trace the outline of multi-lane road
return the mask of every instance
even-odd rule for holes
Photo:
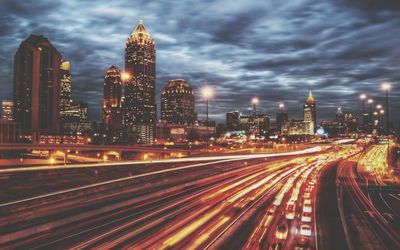
[[[364,176],[357,173],[356,163],[375,151],[375,146],[365,152],[355,146],[345,149],[331,149],[326,151],[269,157],[243,157],[205,160],[188,162],[182,161],[177,162],[95,167],[79,167],[71,169],[58,169],[15,171],[6,171],[0,174],[4,184],[0,193],[3,198],[0,207],[0,248],[9,249],[232,249],[367,249],[379,249],[400,247],[398,231],[400,193],[381,176]],[[375,190],[371,188],[373,182]]]

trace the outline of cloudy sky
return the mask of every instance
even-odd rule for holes
[[[256,95],[260,100],[259,110],[274,117],[278,102],[284,102],[292,118],[302,118],[302,106],[309,90],[313,92],[317,101],[318,119],[332,119],[338,106],[346,112],[360,113],[361,104],[358,98],[360,93],[366,93],[383,104],[383,95],[378,85],[385,80],[393,83],[391,107],[394,118],[400,106],[399,96],[400,72],[400,2],[396,0],[297,0],[293,1],[271,0],[227,0],[215,1],[181,0],[177,1],[165,0],[94,1],[72,0],[65,1],[49,0],[36,1],[2,0],[0,12],[0,99],[12,98],[12,79],[13,57],[18,45],[31,34],[41,34],[49,39],[72,65],[73,89],[73,98],[89,102],[89,117],[94,120],[101,120],[102,85],[105,70],[112,65],[123,67],[125,42],[139,20],[143,19],[146,27],[155,39],[157,47],[157,103],[160,98],[160,92],[169,79],[184,78],[197,90],[206,83],[216,88],[216,95],[211,104],[212,117],[220,122],[224,121],[225,112],[237,109],[248,113],[251,98]],[[200,118],[205,111],[204,102],[198,97],[196,105]],[[396,127],[400,118],[395,118]]]

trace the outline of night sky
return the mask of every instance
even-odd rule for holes
[[[391,113],[397,127],[400,118],[395,118],[400,105],[399,97],[400,69],[400,0],[309,0],[287,1],[277,0],[255,1],[207,1],[203,0],[127,1],[37,0],[33,1],[1,0],[0,15],[0,99],[12,98],[13,56],[19,44],[31,34],[45,35],[72,65],[72,98],[88,102],[90,119],[100,121],[103,90],[103,79],[106,69],[112,65],[122,68],[124,63],[124,48],[127,39],[141,18],[155,40],[157,48],[157,74],[156,97],[159,108],[160,92],[169,79],[180,78],[187,79],[196,90],[207,83],[216,87],[216,95],[210,106],[211,117],[223,123],[226,112],[234,110],[249,111],[251,97],[256,96],[261,100],[257,110],[268,113],[274,118],[278,102],[284,102],[292,118],[302,118],[302,106],[310,89],[317,100],[317,119],[332,119],[338,106],[346,112],[360,113],[361,103],[358,98],[360,93],[371,95],[383,105],[383,94],[379,86],[382,81],[390,81],[394,85],[391,94]],[[196,108],[200,118],[204,117],[205,107],[201,99],[197,97]]]

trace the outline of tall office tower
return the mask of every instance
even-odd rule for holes
[[[1,119],[6,120],[13,120],[13,101],[11,100],[3,100],[2,102]]]
[[[282,104],[281,106],[280,104],[279,109],[276,115],[276,121],[277,129],[278,133],[283,133],[283,128],[284,130],[285,125],[288,121],[288,116],[289,118],[287,111],[286,113]]]
[[[183,125],[191,125],[195,122],[196,118],[195,107],[195,98],[193,89],[191,88],[185,80],[179,79],[174,80],[170,80],[167,85],[163,90],[161,97],[161,119],[166,121],[170,124]]]
[[[238,111],[234,111],[226,113],[226,127],[228,131],[231,131],[238,130],[240,125],[240,112]]]
[[[312,95],[311,90],[305,104],[304,105],[303,113],[304,117],[304,123],[306,123],[306,134],[312,135],[315,133],[316,127],[316,108],[315,101]]]
[[[152,143],[155,138],[156,109],[155,98],[156,61],[156,50],[155,43],[141,20],[126,42],[125,55],[125,71],[130,77],[125,80],[125,90],[124,113],[125,111],[124,123],[125,129],[129,132],[134,132],[137,136],[138,142],[145,143]]]
[[[122,130],[122,111],[121,106],[122,82],[120,70],[116,66],[111,66],[107,71],[104,80],[104,89],[103,112],[103,122],[105,126],[106,130],[113,131]]]
[[[15,121],[20,122],[23,133],[32,133],[33,141],[38,141],[38,135],[42,132],[54,132],[58,131],[59,123],[60,89],[60,69],[62,57],[55,47],[44,36],[30,35],[26,40],[21,43],[15,55],[14,62],[14,115]]]
[[[70,104],[71,100],[71,77],[70,62],[68,61],[62,61],[60,68],[60,79],[61,77],[60,84],[60,109],[61,115],[62,117],[62,112],[68,108]]]

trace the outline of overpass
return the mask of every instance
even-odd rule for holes
[[[184,149],[180,149],[160,148],[148,147],[133,145],[117,145],[98,145],[76,144],[34,144],[28,143],[24,144],[20,143],[7,143],[5,144],[0,144],[0,151],[17,150],[48,150],[52,151],[57,150],[63,151],[67,150],[78,151],[105,151],[128,152],[153,153],[176,153],[178,152],[190,154],[193,150]]]

